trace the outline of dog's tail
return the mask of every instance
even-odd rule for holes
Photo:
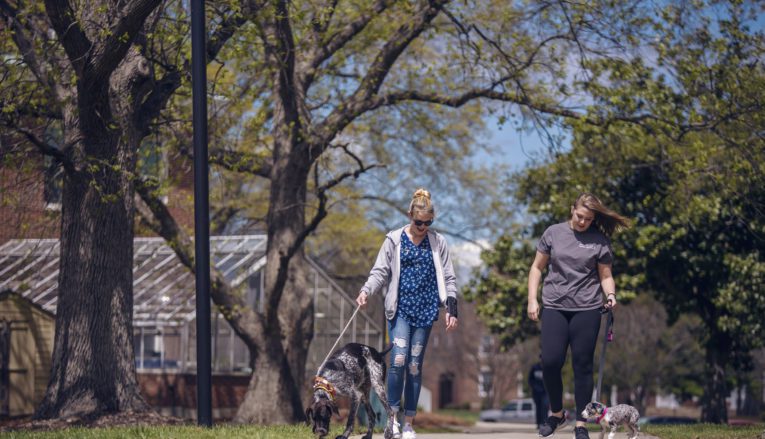
[[[384,355],[391,351],[394,346],[392,342],[386,349],[380,352],[380,355]]]
[[[391,351],[393,347],[392,342],[386,349],[380,352],[373,348],[369,346],[363,345],[363,355],[369,359],[373,359],[376,362],[384,364],[384,355]]]

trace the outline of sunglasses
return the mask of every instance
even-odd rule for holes
[[[413,219],[414,224],[417,226],[430,226],[433,222],[435,220],[429,220],[425,221]]]

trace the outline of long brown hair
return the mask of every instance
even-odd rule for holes
[[[593,223],[601,232],[607,236],[611,236],[614,231],[618,231],[626,229],[630,227],[630,223],[629,219],[610,209],[603,204],[599,198],[592,194],[584,192],[578,196],[573,206],[575,208],[583,206],[592,211],[595,215]]]

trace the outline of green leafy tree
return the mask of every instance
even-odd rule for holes
[[[539,328],[536,323],[527,318],[526,307],[528,271],[536,250],[531,243],[523,241],[519,243],[511,236],[503,235],[492,248],[481,253],[482,267],[477,275],[463,291],[464,299],[476,303],[476,312],[490,331],[499,336],[499,344],[506,348],[539,333]]]
[[[762,283],[765,192],[765,146],[761,134],[765,113],[763,106],[763,34],[750,28],[760,6],[746,2],[711,2],[707,8],[687,8],[681,5],[664,5],[651,20],[654,37],[636,46],[621,59],[607,58],[589,60],[587,77],[579,85],[592,96],[587,118],[566,119],[572,130],[572,145],[569,151],[554,150],[548,160],[515,176],[514,195],[536,217],[528,232],[537,237],[549,225],[567,218],[572,200],[582,191],[595,192],[610,206],[636,220],[634,229],[614,236],[617,290],[629,296],[642,291],[652,292],[666,308],[671,322],[688,312],[698,316],[704,328],[696,333],[704,352],[705,371],[701,418],[709,423],[727,421],[725,398],[728,394],[726,371],[746,358],[751,349],[761,346],[764,333],[760,317],[765,311],[765,296]],[[524,297],[520,292],[510,292],[518,298]],[[501,243],[502,247],[513,248],[513,244]]]
[[[646,67],[639,57],[620,63],[601,62],[595,71],[601,80],[588,84],[598,102],[619,104],[615,108],[603,106],[616,114],[651,113],[637,125],[614,124],[605,129],[592,129],[592,125],[574,124],[573,148],[546,166],[533,169],[518,179],[517,195],[544,218],[563,217],[567,204],[579,190],[590,190],[603,196],[607,203],[637,220],[634,231],[616,237],[623,249],[622,266],[615,269],[629,276],[620,280],[620,289],[647,288],[668,308],[671,319],[688,312],[698,314],[705,326],[699,338],[705,350],[706,376],[701,419],[711,422],[727,421],[725,398],[728,394],[726,371],[737,357],[760,345],[764,336],[760,316],[765,310],[761,273],[765,260],[761,251],[765,228],[763,221],[765,146],[758,132],[763,122],[763,68],[757,61],[763,54],[762,34],[749,32],[743,20],[747,13],[734,5],[728,18],[716,22],[720,32],[711,34],[709,20],[699,19],[704,26],[673,34],[668,27],[655,48],[658,54],[656,71]],[[669,7],[666,13],[670,22],[687,24],[684,11]]]

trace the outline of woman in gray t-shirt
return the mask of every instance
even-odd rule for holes
[[[575,439],[587,439],[586,419],[580,415],[591,398],[593,387],[593,356],[601,321],[600,310],[604,305],[602,295],[606,296],[605,306],[611,308],[616,305],[615,285],[611,270],[613,256],[609,236],[616,230],[629,227],[628,219],[605,207],[596,196],[584,192],[576,200],[571,209],[571,218],[566,222],[550,226],[538,241],[536,256],[529,273],[528,286],[528,317],[535,321],[542,319],[541,335],[543,378],[550,402],[551,415],[539,430],[540,437],[550,436],[566,419],[562,404],[562,393],[563,389],[561,371],[568,347],[571,347],[577,417],[575,432]],[[543,313],[540,310],[537,295],[542,272],[549,264],[549,269],[542,288]]]

